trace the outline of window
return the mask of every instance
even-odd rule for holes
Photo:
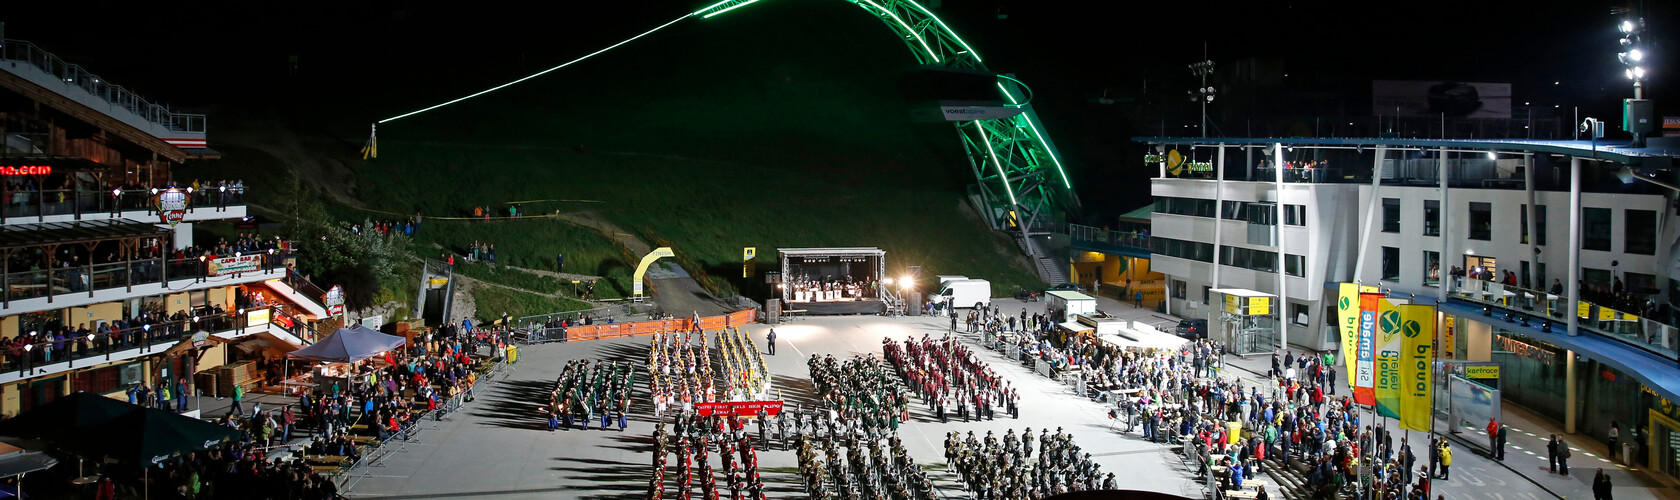
[[[1423,280],[1424,285],[1435,286],[1439,284],[1440,278],[1440,256],[1439,252],[1431,251],[1423,251],[1423,267],[1424,271]]]
[[[1290,303],[1290,315],[1291,323],[1298,326],[1304,326],[1308,325],[1309,309],[1306,304],[1296,303]]]
[[[1608,289],[1611,285],[1611,275],[1609,270],[1589,268],[1581,268],[1581,280],[1588,286],[1599,286]]]
[[[1398,281],[1400,274],[1399,249],[1394,247],[1382,247],[1382,274],[1380,279],[1386,281]]]
[[[1438,200],[1425,200],[1424,205],[1424,228],[1423,235],[1428,236],[1440,236],[1440,208]]]
[[[1246,202],[1238,201],[1224,201],[1221,218],[1228,220],[1246,220]]]
[[[1150,243],[1152,253],[1204,262],[1213,262],[1213,245],[1209,243],[1204,243],[1157,237],[1152,237]]]
[[[1634,295],[1640,295],[1653,294],[1658,293],[1656,277],[1650,274],[1628,272],[1624,272],[1623,277],[1625,281],[1624,285],[1627,293]],[[1643,301],[1637,303],[1643,308]]]
[[[1545,222],[1546,206],[1537,204],[1534,208],[1535,214],[1535,231],[1539,235],[1535,243],[1539,245],[1546,245],[1546,227]],[[1521,205],[1520,218],[1520,222],[1521,242],[1525,244],[1529,243],[1529,230],[1528,226],[1529,220],[1529,208],[1527,204]]]
[[[1284,221],[1285,225],[1300,226],[1305,226],[1305,205],[1286,205],[1284,207]]]
[[[1222,246],[1220,263],[1224,265],[1264,272],[1277,272],[1276,253],[1267,251],[1228,246]]]
[[[1275,225],[1276,217],[1276,205],[1268,203],[1252,203],[1248,205],[1246,213],[1249,224],[1268,225]]]
[[[1202,286],[1202,302],[1204,306],[1209,304],[1211,286]]]
[[[1285,269],[1287,276],[1304,277],[1304,257],[1300,255],[1286,254],[1285,263]]]
[[[1400,230],[1401,208],[1401,203],[1399,199],[1393,198],[1384,198],[1382,201],[1382,210],[1383,221],[1382,232],[1389,233],[1398,233]]]
[[[1187,286],[1186,282],[1178,280],[1172,280],[1172,297],[1176,299],[1185,299],[1187,295]]]
[[[1157,197],[1155,201],[1155,212],[1189,216],[1214,217],[1214,200],[1171,197]]]
[[[1656,246],[1656,215],[1655,211],[1630,209],[1624,211],[1625,222],[1624,227],[1624,239],[1625,253],[1649,255],[1654,255]]]
[[[1469,206],[1470,215],[1469,219],[1470,223],[1469,238],[1473,240],[1479,240],[1486,241],[1491,240],[1491,203],[1471,202]]]
[[[1611,251],[1612,227],[1611,215],[1612,210],[1607,208],[1583,208],[1582,221],[1583,219],[1582,232],[1583,243],[1582,248],[1588,250]]]

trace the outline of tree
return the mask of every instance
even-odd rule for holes
[[[338,284],[344,288],[347,307],[359,309],[371,305],[374,296],[383,286],[400,286],[395,264],[406,257],[407,238],[394,232],[382,235],[371,229],[372,223],[365,218],[358,227],[339,221],[329,214],[314,189],[294,176],[289,176],[279,191],[275,208],[284,222],[283,237],[296,243],[299,270],[325,283]]]

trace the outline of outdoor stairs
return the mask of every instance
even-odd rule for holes
[[[1016,236],[1014,239],[1021,248],[1034,263],[1035,269],[1042,280],[1050,284],[1057,284],[1064,283],[1069,281],[1064,265],[1058,263],[1044,251],[1037,241],[1030,238]]]
[[[1304,467],[1299,461],[1292,461],[1290,465],[1286,466],[1276,458],[1268,458],[1264,460],[1267,474],[1281,491],[1271,493],[1272,498],[1279,498],[1287,500],[1307,500],[1311,498],[1310,490],[1307,485]]]

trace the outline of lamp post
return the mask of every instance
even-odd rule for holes
[[[1645,31],[1645,22],[1642,16],[1623,20],[1618,27],[1623,36],[1619,39],[1620,49],[1618,59],[1625,67],[1625,76],[1634,83],[1634,99],[1642,99],[1642,84],[1646,71],[1642,64],[1647,54],[1643,45],[1642,36]]]
[[[1207,78],[1214,70],[1215,63],[1210,60],[1204,60],[1188,66],[1194,75],[1199,76],[1201,80],[1201,84],[1196,91],[1192,92],[1191,100],[1201,102],[1201,137],[1207,137],[1207,119],[1206,108],[1207,104],[1213,101],[1215,94],[1215,89],[1207,84]]]

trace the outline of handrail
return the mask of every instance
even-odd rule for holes
[[[0,274],[0,302],[9,305],[10,301],[52,296],[89,295],[98,290],[126,287],[185,279],[203,280],[222,275],[209,273],[208,262],[218,256],[206,256],[177,259],[159,257],[84,264],[74,267],[17,271]],[[287,256],[286,252],[262,250],[252,253],[262,258],[257,270],[228,273],[237,275],[243,272],[265,273],[276,268]]]
[[[284,314],[284,306],[275,304],[233,310],[210,314],[197,314],[181,320],[156,320],[137,326],[101,334],[97,332],[60,339],[43,340],[12,344],[0,350],[0,372],[27,372],[37,367],[68,361],[73,367],[76,361],[100,356],[108,360],[110,355],[120,351],[176,342],[202,331],[212,332],[243,331],[254,326],[249,324],[250,312],[271,310],[270,318],[277,314]],[[27,335],[32,338],[39,332],[20,332],[20,337]]]
[[[107,214],[114,215],[118,212],[144,210],[149,215],[155,215],[157,210],[152,189],[91,190],[85,189],[12,189],[8,186],[0,185],[0,217],[6,219],[63,215],[76,215]],[[244,188],[229,188],[225,190],[210,187],[194,191],[187,188],[191,202],[187,209],[189,214],[202,210],[212,210],[220,211],[228,207],[244,205]]]
[[[206,117],[202,114],[174,113],[166,106],[148,101],[122,86],[111,84],[79,65],[70,63],[28,41],[6,39],[0,41],[0,60],[20,61],[58,78],[67,84],[74,85],[114,106],[123,108],[147,121],[176,132],[201,133],[206,132]]]
[[[1074,224],[1067,224],[1067,233],[1071,239],[1078,241],[1091,241],[1118,246],[1126,246],[1150,250],[1150,236],[1147,232],[1107,230],[1089,226]]]

